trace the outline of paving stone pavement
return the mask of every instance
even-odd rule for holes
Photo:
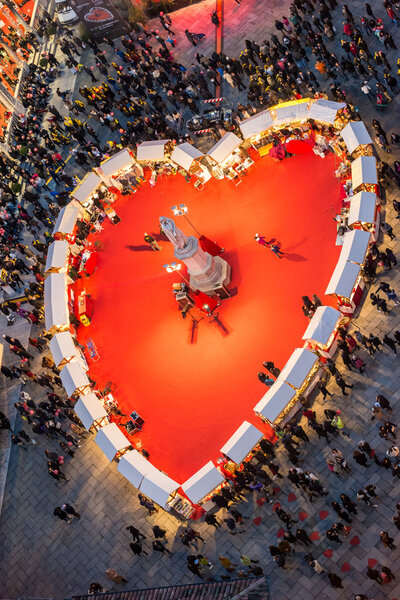
[[[44,448],[57,449],[57,442],[38,439],[37,445],[26,450],[12,446],[2,514],[0,518],[0,597],[24,596],[62,598],[85,591],[90,581],[100,581],[108,589],[125,589],[106,581],[104,573],[107,568],[115,568],[129,580],[126,589],[184,583],[196,579],[185,567],[187,551],[178,538],[184,523],[162,510],[152,518],[139,506],[134,489],[117,473],[115,464],[109,464],[89,435],[73,459],[67,458],[64,470],[69,481],[57,483],[47,475]],[[400,484],[386,471],[373,464],[367,470],[350,460],[353,448],[360,439],[366,439],[382,458],[389,444],[377,436],[378,425],[370,420],[370,411],[376,394],[381,392],[389,398],[394,408],[391,420],[399,424],[400,370],[399,357],[386,348],[374,358],[360,352],[367,365],[366,374],[346,373],[345,378],[355,384],[354,391],[347,397],[339,396],[337,386],[330,381],[328,388],[334,395],[325,404],[318,398],[313,405],[320,417],[324,408],[339,407],[351,437],[334,441],[351,463],[352,472],[339,478],[326,470],[325,459],[330,450],[310,431],[311,444],[301,446],[303,465],[315,472],[331,494],[312,503],[283,479],[277,500],[294,515],[302,511],[308,514],[303,524],[308,532],[317,531],[320,537],[313,545],[311,553],[327,569],[340,574],[343,564],[348,562],[352,570],[342,575],[344,591],[330,588],[326,575],[316,575],[304,561],[304,552],[299,546],[283,572],[271,560],[267,547],[276,542],[276,534],[281,525],[269,504],[259,507],[253,494],[238,508],[248,517],[241,535],[231,536],[224,530],[215,530],[202,522],[194,524],[205,540],[198,548],[216,564],[212,572],[216,576],[221,574],[216,554],[226,554],[236,562],[242,552],[260,560],[260,565],[271,577],[272,597],[280,600],[317,598],[350,599],[359,591],[376,600],[400,597],[400,553],[383,547],[379,540],[379,530],[386,529],[399,542],[399,536],[391,521],[399,498]],[[225,25],[225,52],[236,56],[248,35],[259,42],[273,29],[273,20],[285,10],[290,2],[243,0],[241,7],[232,0],[224,0],[230,21]],[[369,481],[381,491],[377,509],[360,506],[350,534],[343,544],[328,543],[323,534],[336,519],[329,503],[344,491],[352,496]],[[170,558],[156,553],[139,558],[132,556],[128,546],[130,539],[124,527],[133,523],[147,535],[145,546],[148,550],[152,539],[151,527],[158,524],[167,530],[168,546],[173,553]],[[399,97],[395,98],[387,113],[378,114],[372,105],[359,92],[360,80],[340,81],[359,110],[368,127],[373,118],[379,118],[389,134],[396,129]],[[391,306],[389,317],[378,313],[367,300],[353,325],[365,333],[373,332],[380,336],[400,328],[399,308]],[[174,25],[182,13],[193,31],[200,31],[204,21],[208,37],[201,50],[204,54],[212,52],[212,30],[207,21],[213,2],[207,1],[173,15]],[[368,557],[390,566],[398,577],[393,584],[380,587],[365,577]],[[382,247],[390,246],[397,256],[400,251],[400,230],[390,200],[398,196],[397,189],[389,189],[382,213],[393,226],[397,237],[393,242],[383,240]],[[53,508],[65,501],[76,504],[83,517],[68,525],[52,517]],[[193,61],[194,50],[183,39],[178,48],[186,65]],[[390,281],[400,293],[400,273],[395,269],[377,278]],[[400,41],[398,31],[390,25],[379,2],[377,10],[396,39]],[[43,397],[43,389],[31,384],[28,389],[34,400]],[[350,10],[361,16],[363,3],[355,0]],[[285,474],[290,464],[280,451],[279,460]],[[368,40],[371,50],[384,47],[370,36]],[[384,156],[391,163],[400,157],[399,150]],[[358,535],[360,546],[351,546],[348,539]],[[22,338],[21,324],[17,321],[15,334]],[[334,551],[330,559],[322,554],[328,547]],[[391,51],[387,56],[394,64],[398,54]],[[319,519],[321,509],[330,512],[325,520]],[[337,40],[331,48],[341,56]],[[259,526],[252,524],[256,515],[262,518]],[[296,500],[290,503],[287,495],[295,492]],[[8,389],[9,400],[14,398],[15,390]],[[5,349],[5,364],[12,360]],[[192,16],[196,13],[189,11],[199,11],[198,23]],[[8,434],[0,432],[1,444]],[[0,318],[0,331],[5,326]],[[224,518],[224,510],[217,515]]]

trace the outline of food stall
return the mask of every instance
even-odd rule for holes
[[[107,159],[101,162],[100,166],[96,170],[97,173],[108,187],[114,186],[121,190],[123,186],[119,181],[120,178],[126,178],[129,184],[129,176],[137,177],[138,176],[143,177],[143,168],[135,161],[131,152],[129,149],[126,148]]]
[[[289,420],[290,417],[286,418],[288,414],[293,414],[293,409],[298,403],[298,397],[297,390],[294,389],[284,381],[279,381],[277,380],[269,389],[253,409],[260,418],[271,425],[282,425]]]
[[[169,161],[169,158],[166,154],[166,146],[169,145],[170,139],[163,140],[157,140],[147,141],[140,143],[137,147],[137,154],[136,152],[137,161],[144,162],[158,162]]]
[[[204,504],[206,502],[219,490],[226,481],[224,477],[221,473],[215,466],[212,461],[210,461],[182,484],[182,490],[192,503],[198,505]]]
[[[337,264],[324,294],[335,296],[338,300],[338,308],[343,314],[352,315],[361,300],[364,288],[364,284],[360,275],[361,265],[345,260],[340,260]]]
[[[337,348],[337,331],[339,326],[343,324],[344,318],[341,312],[334,308],[329,306],[318,306],[302,338],[306,343],[306,348],[328,358],[333,356]]]
[[[239,173],[249,168],[254,162],[244,150],[240,149],[240,145],[244,142],[232,132],[228,132],[215,144],[207,154],[212,162],[210,169],[213,176],[217,179],[222,179],[226,177],[230,179],[239,179]]]
[[[74,343],[71,333],[68,331],[63,331],[65,332],[58,333],[53,336],[49,343],[49,347],[52,354],[55,365],[57,368],[61,368],[75,359],[81,359],[81,353]]]
[[[152,470],[144,476],[139,488],[140,492],[157,504],[168,511],[171,509],[171,503],[175,499],[177,491],[180,485],[162,472],[156,469],[157,470]]]
[[[99,429],[94,440],[110,462],[118,458],[131,449],[131,445],[128,439],[120,429],[116,423],[110,423]]]
[[[301,394],[307,397],[315,386],[318,379],[316,375],[319,369],[319,363],[318,356],[314,353],[304,348],[297,348],[292,354],[282,370],[276,381],[278,382],[284,381],[298,391],[298,394]]]
[[[208,181],[211,177],[211,174],[207,167],[201,163],[200,159],[204,158],[204,154],[194,146],[186,142],[175,147],[171,155],[171,160],[183,169],[190,175],[195,175],[197,179],[195,186],[197,187],[202,185]]]
[[[102,180],[96,173],[92,172],[88,172],[83,178],[80,182],[71,193],[70,196],[80,203],[83,207],[87,208],[91,207],[93,200],[93,195],[96,191],[98,187],[102,184]]]
[[[349,227],[371,232],[372,236],[372,241],[376,242],[379,234],[380,212],[376,194],[372,192],[361,191],[352,196],[348,213],[347,223]]]
[[[117,469],[136,489],[139,489],[143,479],[145,476],[154,471],[158,471],[142,454],[135,449],[126,452],[120,459]]]
[[[351,163],[351,176],[353,193],[360,191],[368,191],[378,194],[378,183],[376,157],[372,156],[364,156],[360,156]]]
[[[45,272],[45,277],[51,273],[67,273],[68,268],[69,252],[69,243],[65,240],[56,240],[49,245],[46,259]]]
[[[273,120],[273,127],[281,127],[286,125],[304,122],[308,120],[309,103],[309,99],[305,97],[305,99],[290,101],[278,104],[269,109]]]
[[[76,392],[82,395],[87,395],[90,391],[90,382],[81,364],[77,362],[70,362],[60,372],[60,377],[64,388],[68,397],[70,397]]]
[[[109,423],[108,414],[99,398],[94,393],[91,393],[79,398],[74,407],[75,413],[80,420],[87,431],[97,431]]]
[[[346,104],[332,101],[321,98],[311,102],[308,113],[308,118],[325,124],[332,125],[336,128],[341,128],[343,124],[343,120],[341,115],[342,111],[346,106]]]
[[[264,437],[262,432],[258,430],[255,426],[246,421],[244,421],[237,430],[219,451],[229,460],[237,464],[239,464],[244,461],[254,448],[260,441]]]
[[[348,153],[352,155],[357,152],[357,156],[355,158],[359,155],[372,155],[373,151],[372,140],[363,122],[361,121],[351,121],[341,130],[340,134],[346,146]]]
[[[344,240],[340,256],[338,261],[347,261],[361,265],[363,264],[368,250],[371,234],[365,231],[355,229],[344,234]]]
[[[76,223],[79,218],[83,217],[85,212],[81,204],[76,200],[72,200],[71,202],[61,209],[57,218],[53,231],[54,240],[65,240],[71,243],[73,243],[75,239],[75,231]]]
[[[54,333],[68,330],[70,325],[69,318],[67,284],[67,278],[65,273],[51,273],[45,280],[44,287],[45,328],[48,333],[54,334]]]
[[[268,153],[271,146],[269,138],[269,130],[273,125],[273,120],[269,110],[265,110],[239,123],[239,126],[244,140],[248,140],[257,151],[263,156]]]

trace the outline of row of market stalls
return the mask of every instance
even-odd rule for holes
[[[70,317],[78,299],[74,298],[72,283],[88,248],[81,244],[77,235],[89,220],[93,205],[98,198],[111,205],[115,200],[123,178],[142,175],[144,166],[167,158],[189,172],[195,163],[199,169],[205,168],[202,154],[191,144],[170,145],[168,140],[139,144],[136,155],[125,149],[106,160],[95,171],[87,174],[71,194],[71,202],[61,210],[53,231],[54,241],[49,247],[45,270],[45,329],[52,334],[50,348],[67,395],[76,398],[75,411],[85,428],[96,434],[95,442],[109,461],[117,462],[117,470],[137,489],[166,510],[173,510],[189,519],[197,515],[199,506],[207,511],[211,506],[210,499],[232,476],[234,469],[251,458],[263,436],[262,430],[245,420],[221,448],[219,458],[208,462],[185,482],[176,482],[149,462],[138,450],[134,449],[129,438],[110,417],[107,404],[113,401],[112,395],[103,396],[90,382],[86,359],[76,339]],[[295,350],[274,383],[254,408],[255,415],[272,426],[283,425],[294,416],[300,405],[300,399],[309,395],[320,378],[322,361],[335,353],[339,326],[346,325],[362,294],[361,269],[377,226],[377,213],[379,201],[375,159],[370,153],[371,139],[358,122],[349,124],[340,130],[349,155],[358,154],[351,164],[347,216],[348,230],[344,233],[340,258],[325,292],[338,300],[337,308],[322,306],[317,308],[303,336],[304,346]],[[298,113],[309,119],[330,119],[333,123],[342,108],[341,104],[318,100],[293,103],[264,111],[242,123],[241,128],[244,138],[261,134],[256,132],[277,123],[288,128]],[[237,162],[243,158],[242,139],[229,132],[209,151],[207,160],[211,169],[237,168]]]

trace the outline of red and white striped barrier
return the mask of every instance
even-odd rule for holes
[[[218,97],[220,98],[207,99],[202,101],[202,103],[210,103],[219,102],[223,100],[225,98],[221,97]]]
[[[207,133],[212,131],[212,128],[208,128],[210,129],[205,129],[194,131],[193,133],[196,135],[204,133]]]

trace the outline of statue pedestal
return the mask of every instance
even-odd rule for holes
[[[231,280],[231,266],[223,259],[219,257],[211,257],[214,263],[212,271],[203,275],[192,275],[189,269],[190,280],[190,284],[193,289],[197,289],[208,294],[215,294],[215,286],[221,285],[228,286]]]

